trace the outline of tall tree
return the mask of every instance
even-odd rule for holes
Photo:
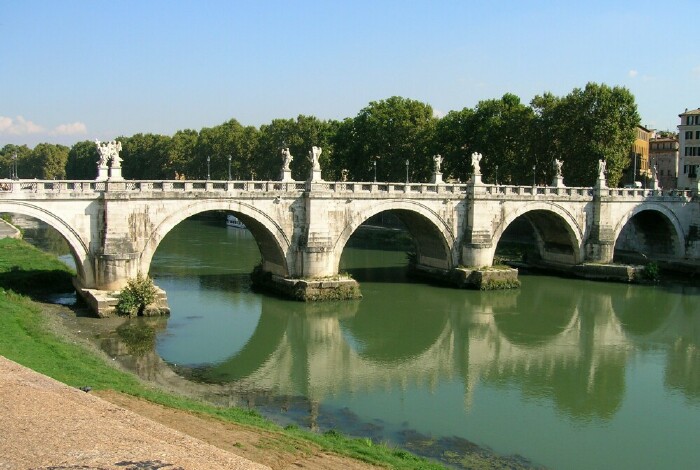
[[[437,125],[436,144],[446,158],[444,170],[456,178],[465,179],[472,175],[471,156],[473,152],[482,153],[481,169],[484,181],[494,183],[497,177],[500,182],[511,184],[524,184],[532,181],[532,167],[535,162],[535,157],[532,153],[529,137],[534,115],[530,107],[521,103],[519,98],[515,95],[508,93],[500,99],[485,100],[478,103],[474,110],[466,108],[461,111],[448,113]]]
[[[69,148],[65,146],[45,143],[40,143],[31,152],[28,158],[26,168],[29,174],[24,177],[32,177],[40,179],[64,179],[66,175],[66,163],[68,159]]]
[[[321,120],[312,116],[299,115],[296,119],[275,119],[269,124],[260,126],[260,138],[254,161],[254,169],[259,178],[275,180],[279,178],[282,166],[281,153],[281,148],[289,148],[291,153],[294,158],[290,166],[294,180],[306,180],[310,173],[310,163],[307,157],[309,152],[314,145],[323,149],[320,159],[324,179],[328,179],[337,175],[331,175],[332,171],[331,159],[334,152],[331,140],[334,127],[332,122]]]
[[[373,178],[374,162],[377,157],[377,179],[387,181],[401,181],[405,179],[407,170],[406,160],[408,163],[409,178],[413,181],[424,181],[429,178],[433,164],[431,156],[432,144],[437,121],[430,105],[410,99],[395,96],[388,99],[369,103],[352,121],[352,126],[346,121],[340,126],[336,141],[336,152],[340,165],[349,170],[350,178],[356,180],[367,180]]]
[[[435,135],[434,146],[435,153],[441,154],[444,158],[443,171],[446,177],[466,181],[472,173],[471,159],[467,149],[475,150],[474,140],[475,136],[474,124],[474,110],[465,108],[460,111],[451,111],[437,122]]]
[[[480,152],[485,156],[481,166],[484,175],[494,181],[497,173],[499,181],[508,184],[529,184],[535,176],[537,182],[542,182],[537,156],[532,153],[530,139],[530,133],[535,114],[530,107],[521,103],[519,98],[515,95],[507,93],[499,100],[488,100],[480,102],[476,108],[474,117],[476,138],[473,144],[474,150]],[[537,173],[533,175],[533,166]]]
[[[532,99],[538,116],[538,134],[542,140],[539,145],[544,145],[543,136],[547,136],[552,145],[551,154],[564,162],[563,170],[566,184],[570,186],[590,186],[596,181],[598,161],[605,158],[607,165],[607,176],[608,184],[614,187],[619,184],[624,170],[630,163],[630,147],[634,141],[635,127],[641,122],[633,95],[624,87],[610,87],[604,84],[588,83],[584,89],[577,88],[561,99],[546,95]]]
[[[89,141],[82,141],[74,144],[69,151],[66,166],[66,174],[68,179],[90,180],[95,179],[97,172],[97,164],[99,156],[95,142]]]
[[[126,178],[135,179],[164,179],[172,176],[167,168],[168,156],[168,150],[170,139],[168,136],[153,134],[137,134],[131,137],[121,137],[117,139],[122,143],[122,151],[119,153],[123,160],[122,164],[123,174]]]
[[[29,169],[27,165],[32,150],[25,145],[20,146],[11,144],[6,144],[0,151],[0,178],[8,178],[13,177],[16,169],[17,177],[24,178],[30,177],[28,176]]]
[[[228,157],[231,156],[232,174],[232,179],[241,179],[246,177],[250,166],[250,159],[257,145],[258,131],[253,126],[244,127],[234,118],[222,124],[211,128],[204,128],[200,131],[196,148],[195,160],[191,166],[193,172],[197,177],[204,178],[209,170],[211,179],[228,179]],[[209,161],[207,168],[207,157]]]
[[[196,159],[197,144],[199,133],[194,130],[187,129],[178,131],[174,134],[169,143],[165,175],[167,179],[175,178],[175,176],[186,178],[190,175],[196,174]]]

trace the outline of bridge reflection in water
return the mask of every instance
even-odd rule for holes
[[[381,439],[391,440],[407,426],[425,434],[462,437],[507,453],[518,452],[542,464],[562,467],[584,439],[596,441],[596,452],[581,459],[581,468],[594,468],[612,458],[624,468],[647,459],[644,452],[660,454],[662,461],[683,448],[687,458],[700,458],[687,430],[688,420],[700,419],[700,321],[696,305],[700,289],[693,287],[632,286],[523,275],[523,290],[492,292],[463,291],[411,282],[403,277],[404,253],[346,248],[344,267],[363,283],[363,301],[304,304],[251,293],[247,274],[257,255],[253,240],[226,232],[225,248],[211,247],[210,229],[186,222],[180,236],[188,243],[166,240],[152,263],[157,282],[169,291],[173,310],[170,320],[147,320],[158,330],[156,348],[168,364],[152,350],[135,357],[118,334],[106,335],[104,341],[112,356],[120,356],[145,377],[221,404],[275,408],[285,418],[322,428],[340,427],[338,415],[352,413],[357,421],[381,427]],[[660,429],[673,442],[653,450]],[[192,252],[193,241],[207,253],[201,256]],[[297,403],[296,415],[287,411],[290,403]],[[559,445],[552,450],[551,439]]]

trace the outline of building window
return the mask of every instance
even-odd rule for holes
[[[686,131],[685,134],[685,139],[688,140],[692,139],[693,135],[693,132],[691,131]]]
[[[700,140],[700,130],[699,130],[697,131],[696,131],[695,135],[695,139],[696,139]]]

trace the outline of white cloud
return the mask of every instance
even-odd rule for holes
[[[440,119],[444,117],[446,114],[442,111],[437,109],[433,109],[433,117],[436,118]]]
[[[61,135],[83,135],[87,133],[87,129],[85,124],[81,122],[73,122],[75,123],[62,124],[54,128],[49,134],[54,136]]]
[[[638,74],[638,71],[633,69],[628,72],[628,76],[631,78],[635,78]]]
[[[0,115],[0,134],[13,135],[24,135],[35,134],[43,132],[44,128],[31,121],[27,120],[23,116],[18,116],[14,119]]]

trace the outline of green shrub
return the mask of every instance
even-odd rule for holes
[[[127,286],[122,289],[118,296],[118,302],[116,306],[116,310],[119,315],[134,316],[141,315],[147,305],[151,304],[155,299],[157,291],[155,286],[151,278],[138,273],[136,277],[128,280]]]
[[[646,279],[652,281],[658,281],[660,277],[660,270],[658,264],[654,262],[651,262],[645,265],[641,275]]]

